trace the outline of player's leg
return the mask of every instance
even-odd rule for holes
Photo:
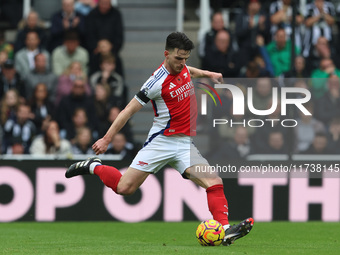
[[[119,171],[113,167],[109,166],[99,165],[94,167],[93,173],[99,176],[105,185],[111,188],[118,194],[125,195],[129,195],[135,192],[145,180],[150,173],[155,173],[160,169],[166,164],[168,160],[173,154],[173,148],[177,147],[171,143],[173,143],[172,139],[168,139],[161,135],[159,135],[148,140],[147,146],[145,145],[136,155],[127,171],[122,176]],[[165,143],[168,146],[164,146]]]
[[[122,195],[132,195],[140,186],[143,183],[150,173],[141,171],[133,168],[129,167],[123,175],[115,168],[111,166],[103,165],[97,165],[94,169],[94,174],[98,176],[106,186],[112,189],[116,193]]]
[[[227,200],[224,193],[224,189],[222,179],[219,177],[217,172],[212,171],[207,160],[202,156],[194,144],[189,139],[189,143],[183,147],[182,151],[178,154],[177,161],[175,165],[181,174],[185,177],[191,180],[198,185],[206,189],[208,205],[209,209],[212,214],[214,219],[218,221],[223,225],[225,229],[229,227],[228,214],[228,205]]]
[[[141,171],[133,168],[129,167],[127,171],[122,175],[119,170],[112,166],[102,165],[101,159],[94,157],[87,160],[78,162],[71,165],[68,169],[65,174],[66,177],[69,178],[79,175],[94,174],[98,176],[106,186],[111,188],[115,193],[123,195],[130,195],[134,193],[145,180],[150,173]]]
[[[223,244],[227,246],[231,244],[236,240],[248,234],[252,228],[254,221],[252,218],[248,218],[242,221],[238,224],[231,226],[229,225],[228,216],[228,204],[224,192],[223,182],[221,178],[214,172],[207,171],[207,169],[211,169],[206,165],[196,165],[185,169],[184,175],[198,185],[206,189],[207,195],[208,205],[209,209],[212,214],[214,219],[220,222],[223,226],[225,230],[225,236]]]
[[[137,190],[150,174],[149,172],[145,172],[131,167],[129,167],[125,173],[122,176],[118,184],[117,190],[118,194],[125,195],[130,195],[134,193]]]
[[[200,164],[196,165],[190,167],[186,169],[184,173],[185,177],[189,179],[198,185],[206,189],[207,195],[208,206],[209,210],[212,214],[214,219],[218,221],[223,225],[225,229],[229,227],[228,212],[228,204],[224,192],[223,181],[215,172],[205,171],[210,168],[205,164]],[[201,170],[206,169],[203,171]]]

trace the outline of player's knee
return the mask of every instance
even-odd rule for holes
[[[208,179],[207,187],[211,187],[211,186],[223,184],[223,180],[218,176],[217,177],[211,178]]]
[[[136,188],[131,185],[122,185],[122,186],[118,188],[118,192],[120,195],[127,196],[134,194],[136,190]]]

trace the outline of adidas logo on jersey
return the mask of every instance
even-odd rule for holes
[[[169,87],[170,90],[174,88],[175,87],[177,86],[173,83],[171,81]]]

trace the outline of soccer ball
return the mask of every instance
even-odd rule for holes
[[[217,221],[213,220],[202,221],[201,223],[197,228],[196,232],[196,236],[199,243],[203,246],[217,246],[221,244],[225,236],[225,233],[222,224]]]

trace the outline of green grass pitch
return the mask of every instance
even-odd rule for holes
[[[325,223],[321,222],[293,223],[285,222],[255,223],[253,229],[250,234],[243,238],[238,240],[232,246],[204,247],[200,246],[195,237],[195,231],[199,222],[191,222],[170,223],[158,222],[129,223],[113,222],[69,222],[47,223],[18,222],[12,223],[0,223],[0,254],[65,254],[69,255],[92,254],[110,254],[125,255],[143,254],[147,255],[154,254],[160,255],[167,254],[188,254],[192,255],[201,254],[276,254],[340,254],[340,223]]]

